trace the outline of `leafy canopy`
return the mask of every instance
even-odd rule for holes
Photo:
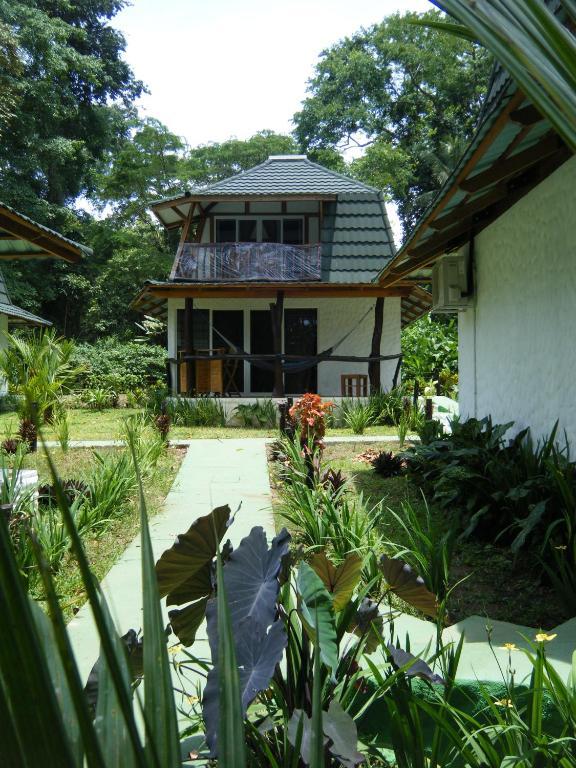
[[[309,83],[309,95],[295,118],[295,136],[304,149],[366,147],[365,155],[352,163],[351,171],[367,183],[383,188],[398,205],[403,224],[406,228],[414,223],[424,204],[418,197],[439,187],[435,171],[436,156],[444,154],[446,146],[470,136],[487,86],[490,58],[485,51],[469,41],[449,36],[436,30],[410,25],[410,21],[421,17],[417,13],[389,15],[383,22],[343,39],[322,53],[314,75]],[[431,11],[423,17],[432,20],[444,17],[438,11]]]

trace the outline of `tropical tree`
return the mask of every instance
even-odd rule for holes
[[[0,352],[0,371],[13,393],[22,397],[22,416],[30,417],[32,404],[37,408],[38,418],[45,420],[51,420],[63,394],[67,391],[79,372],[78,368],[73,365],[72,360],[75,345],[72,341],[57,337],[55,331],[42,329],[26,336],[17,334],[7,334],[8,346]]]
[[[435,24],[438,31],[443,29],[463,38],[479,40],[497,59],[515,80],[524,93],[550,122],[570,147],[576,150],[576,40],[573,31],[576,20],[576,0],[559,0],[558,4],[543,0],[440,0],[430,0],[433,4],[444,9],[464,26],[443,23]]]
[[[322,52],[314,75],[309,84],[309,95],[295,118],[295,137],[304,150],[362,148],[364,155],[352,163],[350,171],[365,182],[382,188],[398,205],[402,223],[406,229],[415,222],[423,208],[420,196],[439,187],[432,156],[439,154],[446,143],[470,138],[487,87],[490,68],[490,56],[479,46],[467,40],[448,36],[439,31],[406,23],[421,18],[417,13],[389,15],[382,23],[363,29]],[[432,22],[445,18],[437,11],[431,11],[423,17]]]

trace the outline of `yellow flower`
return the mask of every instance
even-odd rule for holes
[[[557,635],[558,634],[548,634],[543,632],[541,633],[536,634],[535,639],[536,642],[548,642],[553,640]]]
[[[189,704],[193,705],[197,703],[198,703],[199,699],[197,696],[190,695],[186,697],[188,698],[187,699],[189,703]]]
[[[514,708],[514,705],[511,699],[501,699],[494,702],[497,706],[505,708]]]
[[[182,648],[182,644],[178,644],[173,646],[168,649],[169,654],[176,655]]]
[[[516,644],[512,643],[505,643],[502,647],[510,651],[514,650],[518,650]]]

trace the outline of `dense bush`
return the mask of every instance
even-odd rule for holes
[[[576,600],[567,585],[576,581],[576,463],[570,461],[568,446],[562,449],[556,443],[556,426],[547,439],[534,443],[527,428],[508,441],[503,438],[513,424],[494,425],[490,418],[452,421],[452,433],[409,449],[403,454],[409,475],[424,491],[433,504],[445,510],[465,536],[510,546],[515,553],[527,546],[540,551],[544,562],[559,560],[554,579],[562,596],[576,608]]]
[[[83,343],[77,345],[73,357],[74,364],[83,366],[83,372],[77,376],[76,387],[83,388],[112,390],[118,393],[130,392],[136,389],[145,387],[164,379],[165,373],[166,350],[161,346],[119,341],[113,338],[106,338],[93,344]]]

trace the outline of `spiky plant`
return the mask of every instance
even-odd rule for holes
[[[399,456],[394,454],[390,451],[382,451],[371,462],[375,472],[379,475],[385,478],[393,477],[402,474],[405,465],[403,459]]]
[[[6,454],[15,454],[17,451],[20,443],[17,439],[13,438],[7,438],[2,442],[1,446],[1,450]]]
[[[334,494],[339,493],[345,486],[347,481],[341,470],[335,470],[331,468],[323,473],[321,481],[322,485]]]
[[[19,426],[18,433],[22,442],[28,445],[29,449],[32,451],[36,451],[37,441],[37,429],[35,421],[33,419],[25,417],[21,419]]]
[[[167,443],[168,439],[168,435],[170,430],[171,424],[170,416],[166,413],[162,413],[156,416],[154,421],[155,427],[164,443]]]

